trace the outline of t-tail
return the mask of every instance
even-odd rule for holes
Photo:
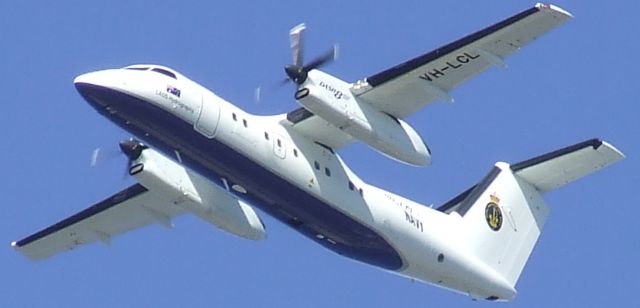
[[[515,286],[536,243],[549,213],[549,209],[542,197],[544,193],[553,190],[622,159],[624,155],[611,145],[598,139],[593,139],[577,144],[512,165],[502,162],[496,163],[494,167],[484,179],[471,188],[438,209],[448,213],[456,212],[462,217],[461,232],[463,240],[462,245],[475,260],[485,264],[493,270],[493,281],[500,281],[505,285],[497,290],[485,290],[480,294],[471,294],[472,296],[485,298],[491,300],[510,300],[516,295]],[[479,290],[477,286],[469,289]]]

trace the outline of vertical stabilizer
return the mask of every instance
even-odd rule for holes
[[[514,286],[540,234],[546,220],[549,210],[540,193],[530,184],[514,175],[511,170],[509,165],[505,163],[497,163],[491,173],[491,178],[484,178],[491,181],[475,188],[484,190],[468,195],[474,199],[465,200],[470,206],[463,218],[463,222],[466,233],[466,245],[471,252],[505,278],[510,284]]]
[[[512,165],[502,162],[497,163],[485,178],[471,188],[437,209],[446,213],[457,212],[462,218],[463,245],[469,254],[490,267],[514,287],[538,239],[550,210],[542,198],[543,193],[560,187],[625,158],[623,154],[610,144],[598,139],[592,139]]]

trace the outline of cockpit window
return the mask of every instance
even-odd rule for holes
[[[147,67],[127,67],[124,69],[131,70],[137,70],[144,71],[150,69]]]
[[[174,79],[177,79],[175,74],[167,70],[160,68],[153,68],[152,71],[168,76]]]

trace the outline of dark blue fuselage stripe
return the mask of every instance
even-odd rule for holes
[[[180,152],[184,164],[218,184],[222,185],[220,178],[226,178],[230,185],[237,183],[246,188],[249,193],[239,196],[327,248],[347,257],[387,269],[396,270],[402,267],[402,261],[396,250],[373,230],[361,224],[305,191],[293,185],[215,139],[208,139],[196,132],[191,125],[171,114],[137,98],[104,88],[86,84],[75,84],[79,91],[92,106],[110,120],[167,155],[172,156],[175,149]],[[317,239],[316,234],[333,235],[334,244],[326,239]],[[107,112],[106,106],[110,107],[113,112]]]

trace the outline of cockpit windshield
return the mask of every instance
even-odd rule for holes
[[[170,77],[174,79],[177,79],[175,74],[172,72],[168,70],[161,68],[157,68],[157,67],[150,70]]]
[[[169,77],[175,79],[177,79],[177,74],[168,69],[162,67],[158,67],[142,65],[132,65],[130,66],[124,67],[124,69],[129,70],[134,70],[145,71],[149,70]]]
[[[130,66],[124,67],[124,69],[131,70],[136,70],[145,71],[149,69],[151,67],[145,66],[134,65]]]
[[[127,67],[124,69],[131,70],[138,70],[142,71],[147,70],[149,69],[146,67]]]

